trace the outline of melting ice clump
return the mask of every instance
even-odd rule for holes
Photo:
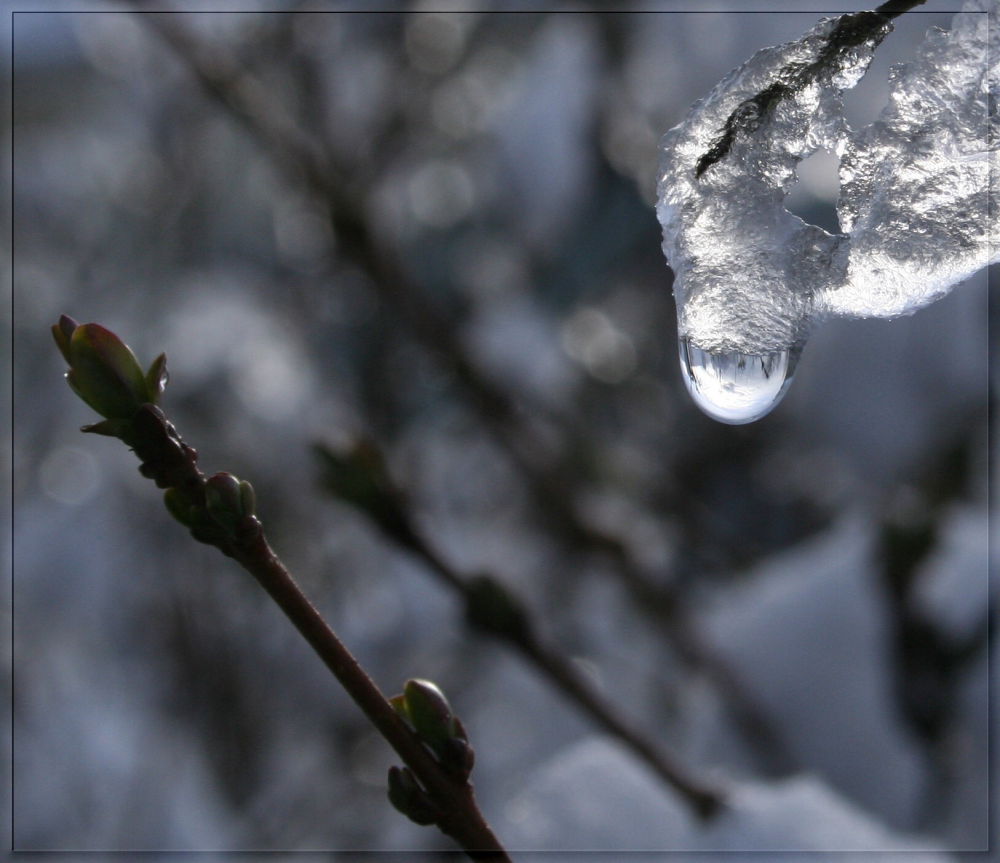
[[[990,0],[969,0],[949,31],[930,31],[914,61],[891,70],[889,102],[877,121],[855,132],[844,120],[841,94],[860,80],[891,23],[873,11],[824,20],[798,41],[763,50],[722,80],[663,140],[657,211],[664,233],[663,250],[674,271],[682,370],[687,388],[703,411],[726,423],[749,422],[767,413],[784,395],[809,332],[826,316],[893,317],[924,307],[1000,256],[988,216],[988,202],[997,189],[998,29],[988,27]],[[838,215],[843,233],[832,235],[786,211],[783,200],[795,182],[797,163],[822,147],[841,157]]]

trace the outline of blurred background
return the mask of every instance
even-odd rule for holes
[[[436,831],[412,825],[385,801],[385,771],[397,760],[255,583],[229,560],[188,538],[118,442],[77,432],[93,415],[70,391],[48,329],[62,313],[110,327],[147,363],[166,350],[172,377],[164,406],[208,474],[223,469],[252,480],[268,537],[315,603],[389,695],[413,675],[433,679],[448,693],[478,753],[474,778],[483,810],[510,849],[846,851],[985,848],[988,838],[989,374],[991,308],[986,271],[928,309],[898,321],[834,321],[812,338],[786,400],[766,419],[732,428],[703,417],[682,390],[673,301],[653,208],[658,138],[724,75],[760,48],[799,37],[825,13],[865,9],[863,2],[766,2],[754,13],[738,2],[623,4],[615,14],[520,2],[501,14],[471,2],[412,4],[397,12],[357,13],[337,3],[233,4],[233,12],[144,15],[113,4],[13,14],[13,846],[19,850],[432,850],[452,847]],[[341,445],[360,435],[378,442],[426,540],[459,573],[488,572],[526,597],[542,633],[627,717],[696,772],[733,787],[733,810],[708,826],[693,821],[679,797],[507,647],[467,627],[460,604],[419,560],[389,543],[366,517],[323,491],[312,444]],[[889,66],[908,59],[929,26],[947,26],[959,3],[936,0],[900,19],[846,105],[851,124],[871,123],[886,100]],[[820,152],[804,163],[788,208],[835,231],[836,156]]]

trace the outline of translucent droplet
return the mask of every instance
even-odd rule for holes
[[[680,340],[680,360],[685,386],[699,408],[713,419],[729,424],[745,424],[761,418],[778,404],[790,385],[801,351],[801,346],[758,355],[735,352],[712,353],[696,347],[685,338]]]

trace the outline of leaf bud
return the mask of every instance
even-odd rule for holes
[[[206,508],[210,516],[231,535],[235,534],[245,516],[252,516],[253,492],[250,483],[242,482],[231,474],[223,472],[215,474],[207,479],[205,485],[205,496]],[[245,503],[250,503],[251,511],[247,512],[244,508]]]
[[[78,325],[70,317],[62,316],[57,324],[52,327],[53,336],[60,351],[70,366],[66,376],[69,384],[81,399],[106,419],[129,420],[141,405],[154,401],[158,395],[151,392],[144,374],[131,350],[112,332],[95,323]]]
[[[438,817],[438,811],[409,769],[393,766],[389,768],[388,779],[388,798],[396,809],[416,823],[423,826],[435,823]]]
[[[439,688],[428,680],[412,679],[407,681],[404,687],[404,695],[409,719],[419,737],[439,755],[446,742],[455,735],[456,728],[455,719],[448,701]]]

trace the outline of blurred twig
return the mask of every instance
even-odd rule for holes
[[[674,789],[699,817],[709,817],[717,812],[722,802],[722,791],[695,775],[629,721],[615,704],[594,690],[571,662],[541,637],[536,620],[524,602],[492,575],[465,576],[454,569],[416,528],[404,496],[389,476],[380,452],[369,440],[338,451],[321,444],[315,448],[322,461],[324,485],[337,497],[349,503],[375,522],[387,537],[423,560],[438,578],[462,599],[469,623],[514,647],[579,707],[608,732],[619,739]]]
[[[613,572],[622,580],[638,609],[657,618],[667,639],[684,661],[702,671],[719,688],[751,743],[775,772],[787,772],[795,763],[778,734],[728,666],[697,635],[678,593],[669,585],[653,583],[620,540],[586,523],[573,508],[571,492],[578,484],[570,468],[555,461],[550,447],[522,421],[517,405],[506,392],[478,370],[468,356],[450,320],[428,302],[417,285],[399,265],[392,250],[383,247],[366,221],[364,205],[350,170],[331,161],[333,157],[307,135],[272,97],[223,50],[206,51],[187,31],[178,16],[144,13],[141,18],[175,50],[207,93],[248,131],[292,185],[305,186],[324,203],[337,243],[337,249],[365,273],[381,299],[397,313],[419,343],[453,375],[487,431],[509,455],[523,477],[539,513],[567,547],[605,555],[614,562]]]
[[[955,504],[967,494],[973,474],[972,458],[983,424],[978,416],[955,422],[961,432],[937,457],[922,465],[912,485],[905,485],[886,501],[879,529],[878,560],[891,644],[892,689],[900,714],[916,737],[926,746],[936,777],[926,787],[921,815],[924,826],[932,826],[955,779],[953,749],[954,724],[960,702],[959,689],[971,664],[988,648],[991,628],[995,625],[997,613],[988,600],[988,585],[984,584],[985,607],[956,632],[937,616],[920,594],[927,560],[937,551],[942,539],[942,524],[954,510]]]

